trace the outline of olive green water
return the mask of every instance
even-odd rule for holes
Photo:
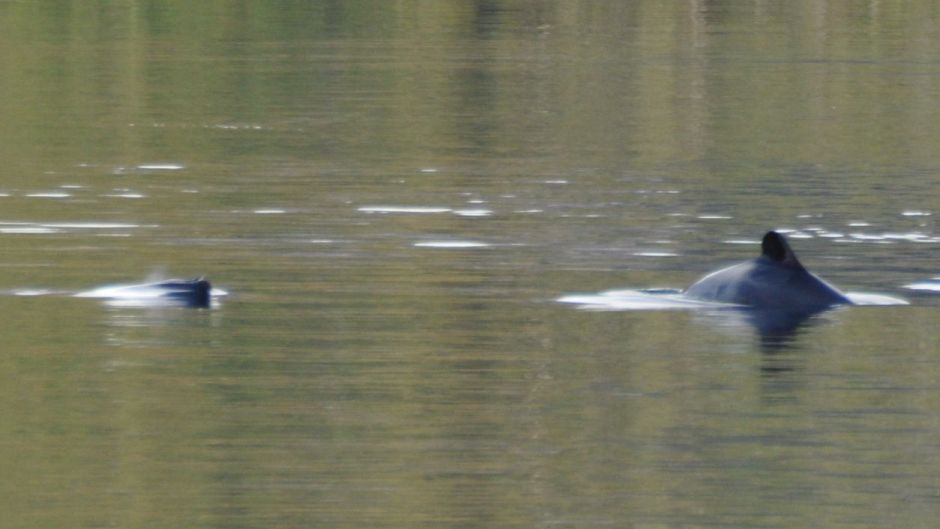
[[[940,299],[901,286],[938,275],[940,194],[940,9],[931,2],[672,2],[650,1],[148,2],[0,2],[0,292],[0,510],[8,527],[233,528],[650,528],[933,527],[940,514]],[[734,316],[675,311],[586,311],[554,301],[566,293],[686,285],[710,269],[754,255],[762,232],[786,228],[804,263],[841,288],[907,297],[911,306],[850,308],[826,313],[784,336],[766,336]],[[141,281],[154,272],[176,277],[204,274],[232,294],[211,310],[121,308],[68,294],[107,283]]]

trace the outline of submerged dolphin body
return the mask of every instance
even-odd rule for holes
[[[770,230],[762,239],[762,255],[754,259],[711,273],[689,287],[685,292],[686,296],[693,299],[734,304],[761,309],[783,310],[789,312],[810,313],[820,311],[835,305],[853,304],[851,300],[844,294],[804,268],[782,235]]]

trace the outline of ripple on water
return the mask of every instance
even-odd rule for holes
[[[375,206],[361,206],[356,210],[363,213],[386,214],[394,214],[398,213],[409,214],[432,214],[447,213],[453,210],[447,207],[425,206],[392,206],[379,205]]]
[[[144,198],[147,196],[145,194],[138,192],[132,190],[127,188],[115,188],[109,193],[102,194],[101,196],[107,198],[115,198],[138,199]]]
[[[898,241],[917,242],[938,242],[938,239],[919,232],[900,233],[896,232],[874,233],[858,232],[849,233],[849,238],[859,241],[866,242],[872,242],[884,244],[890,244]]]
[[[54,234],[72,231],[99,230],[118,230],[122,232],[135,229],[142,227],[141,225],[128,223],[98,222],[72,222],[50,223],[14,222],[0,222],[0,234],[24,234],[31,235]]]
[[[72,196],[70,193],[62,191],[47,191],[45,192],[38,192],[28,193],[26,196],[30,198],[48,198],[59,199],[68,198]]]
[[[51,234],[58,233],[62,230],[60,230],[38,226],[25,225],[21,226],[14,226],[3,224],[5,225],[0,225],[0,234],[26,234],[30,235],[43,234]]]
[[[425,241],[413,243],[415,247],[425,248],[448,249],[463,249],[486,248],[492,246],[491,244],[477,241],[469,241],[454,240],[450,241]]]
[[[712,214],[701,215],[697,216],[697,219],[704,220],[730,220],[734,218],[728,215]]]
[[[166,172],[179,171],[185,169],[185,165],[178,163],[144,163],[132,166],[120,166],[114,167],[111,171],[112,174],[117,175],[123,175],[137,173],[147,173]]]
[[[482,208],[476,208],[474,209],[463,209],[453,210],[453,213],[459,216],[466,217],[485,217],[493,215],[493,211],[488,209]]]
[[[185,169],[185,165],[174,163],[147,163],[143,164],[137,165],[136,169],[147,171],[176,171],[180,170]]]
[[[933,292],[940,293],[940,277],[918,281],[907,284],[902,287],[907,289],[924,292],[933,293]]]
[[[123,223],[95,222],[68,222],[66,223],[44,223],[40,225],[44,227],[67,229],[134,229],[142,226],[137,224]]]

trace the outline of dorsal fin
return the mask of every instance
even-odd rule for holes
[[[764,236],[761,243],[762,251],[762,255],[770,260],[788,266],[803,268],[801,264],[787,242],[784,236],[774,231],[769,231]]]

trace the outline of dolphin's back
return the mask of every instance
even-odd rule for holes
[[[800,266],[794,266],[775,261],[762,256],[715,272],[706,276],[689,287],[685,293],[688,297],[702,300],[736,304],[762,308],[782,308],[794,310],[813,310],[839,304],[850,304],[850,300],[835,288]]]

